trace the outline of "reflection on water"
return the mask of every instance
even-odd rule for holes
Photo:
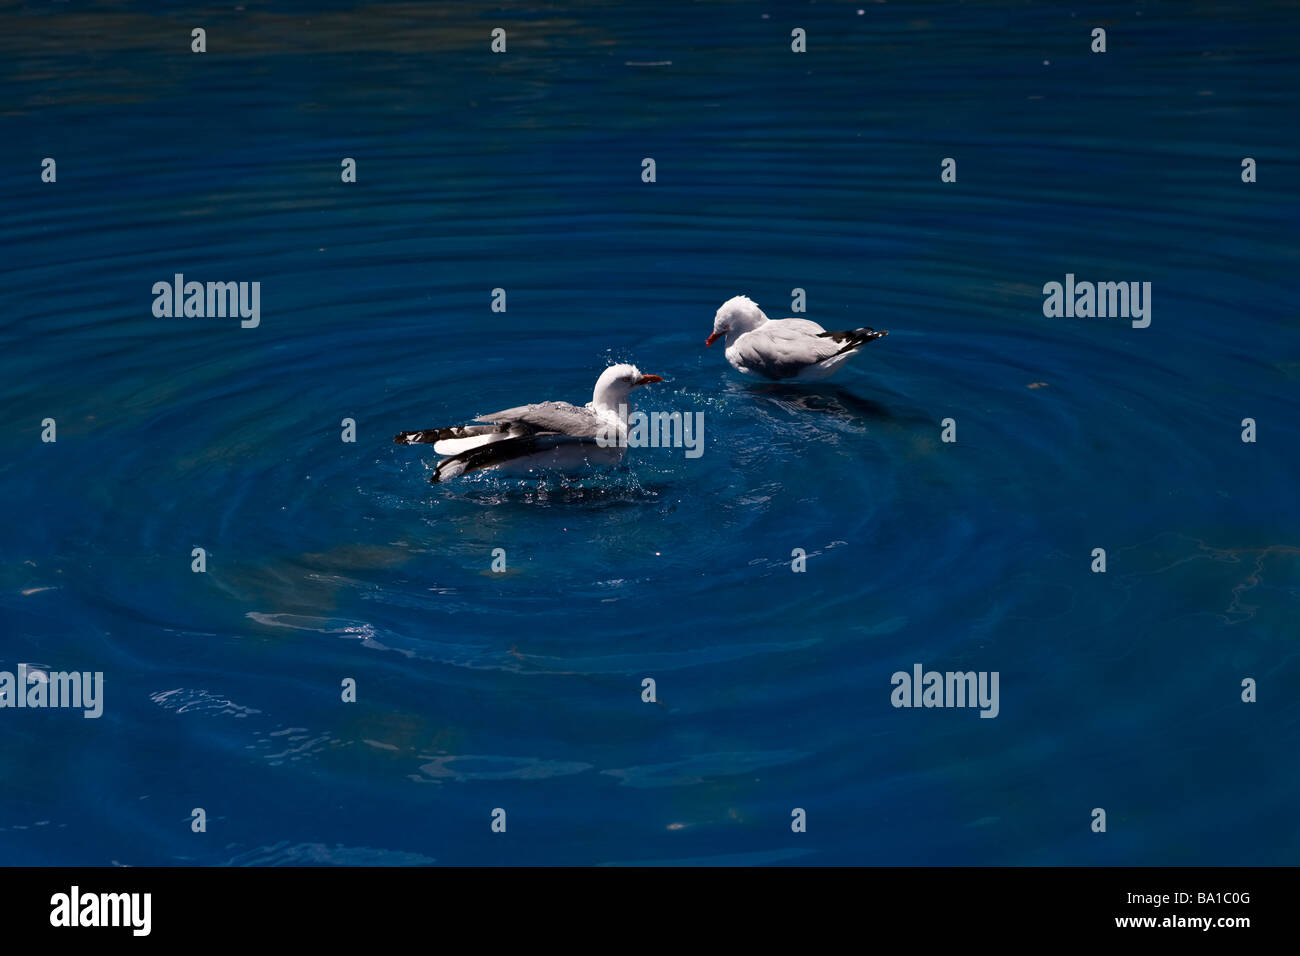
[[[873,419],[886,419],[895,417],[889,406],[880,402],[858,396],[843,386],[829,385],[799,386],[774,383],[750,386],[749,391],[756,396],[769,401],[792,414],[809,413],[826,415],[843,422],[861,420],[865,423]],[[919,423],[929,423],[926,419],[918,417],[912,420]]]

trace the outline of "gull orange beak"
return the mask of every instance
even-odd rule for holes
[[[725,333],[723,332],[714,332],[708,336],[705,342],[705,346],[709,347]]]
[[[637,387],[638,386],[665,381],[662,377],[658,375],[649,374],[640,376],[634,383]]]

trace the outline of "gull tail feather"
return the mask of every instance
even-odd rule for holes
[[[504,430],[500,425],[470,425],[399,432],[392,441],[397,444],[429,444],[451,440],[457,440],[500,432]]]
[[[888,330],[878,330],[868,327],[863,327],[859,329],[835,331],[830,331],[819,333],[818,337],[829,338],[842,346],[834,355],[840,355],[860,348],[867,343],[890,334]]]
[[[429,481],[436,484],[446,480],[505,463],[517,458],[547,450],[561,444],[585,441],[580,439],[554,434],[534,434],[503,438],[471,448],[440,461]]]

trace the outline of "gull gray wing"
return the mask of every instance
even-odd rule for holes
[[[819,324],[810,320],[798,318],[786,318],[769,324],[777,325],[775,331],[787,334],[796,333],[815,336],[824,333],[825,329]]]
[[[759,328],[740,337],[733,347],[738,364],[752,371],[773,379],[793,378],[809,367],[834,356],[842,346],[829,338],[820,337],[824,330],[816,323],[800,319],[787,319],[769,322]]]
[[[577,438],[597,439],[604,422],[589,409],[564,402],[544,402],[509,409],[476,418],[476,422],[503,423],[516,423],[527,426],[536,433],[554,433]]]

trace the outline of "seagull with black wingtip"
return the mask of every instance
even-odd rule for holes
[[[858,353],[865,344],[887,335],[888,331],[866,327],[841,331],[828,331],[815,322],[801,318],[771,319],[748,296],[738,295],[725,302],[717,311],[712,332],[705,342],[706,347],[725,336],[725,356],[731,365],[743,374],[778,381],[815,381],[827,378]]]
[[[442,456],[430,481],[434,483],[478,471],[489,471],[513,475],[526,475],[543,470],[572,472],[619,463],[625,451],[629,394],[638,387],[664,381],[660,376],[643,374],[631,364],[616,364],[604,370],[594,387],[592,400],[583,407],[555,400],[515,407],[475,418],[477,424],[401,432],[393,439],[396,444],[432,444],[435,452]]]

